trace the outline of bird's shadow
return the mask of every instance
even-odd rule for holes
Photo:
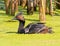
[[[5,32],[8,34],[24,34],[24,33],[12,32]]]
[[[16,32],[5,32],[9,34],[15,33],[16,34],[18,33]]]

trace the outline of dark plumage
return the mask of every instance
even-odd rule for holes
[[[39,33],[52,33],[52,28],[51,27],[47,27],[45,24],[40,22],[41,23],[32,23],[28,24],[24,29],[25,21],[25,19],[23,15],[21,14],[23,13],[18,13],[14,19],[18,20],[19,22],[19,24],[18,33],[22,34],[22,33],[26,34],[30,34]]]
[[[52,28],[51,27],[47,27],[45,24],[41,23],[31,23],[27,25],[24,30],[25,32],[23,33],[29,34],[40,33],[52,33]]]

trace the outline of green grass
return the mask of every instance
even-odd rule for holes
[[[5,11],[0,10],[0,46],[60,46],[60,16],[56,16],[58,15],[51,17],[50,15],[46,15],[46,25],[52,27],[54,32],[56,33],[50,34],[18,34],[16,33],[18,28],[18,21],[13,22],[9,22],[7,21],[13,18],[13,16],[6,15],[5,12]],[[31,16],[30,14],[30,16],[25,14],[24,12],[24,14],[26,21],[26,25],[25,26],[32,22],[38,22],[39,20],[38,12],[36,12]],[[58,14],[59,14],[59,13],[58,12]]]

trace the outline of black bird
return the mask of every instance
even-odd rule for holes
[[[25,19],[22,13],[22,12],[18,13],[13,19],[14,20],[18,20],[19,22],[18,33],[23,34],[28,34],[41,33],[45,33],[43,34],[48,33],[52,33],[53,32],[51,27],[47,27],[44,23],[38,22],[40,23],[32,23],[28,24],[24,29],[25,22]]]

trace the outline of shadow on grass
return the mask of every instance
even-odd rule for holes
[[[14,17],[14,16],[7,14],[4,12],[0,12],[0,15],[3,16],[7,16]]]
[[[4,13],[0,13],[0,15],[7,15]]]
[[[55,12],[55,16],[60,16],[60,14],[56,13]]]
[[[55,12],[55,16],[60,16],[60,9],[57,9]]]
[[[13,33],[18,34],[17,32],[5,32],[9,34]]]
[[[6,18],[10,17],[8,18],[14,17],[14,16],[7,14],[4,12],[0,12],[0,16],[3,16],[4,18],[8,17]]]
[[[4,22],[16,22],[18,21],[9,20],[7,21]]]
[[[12,32],[5,32],[8,34],[19,34],[23,35],[23,34],[27,35],[29,33],[24,33]],[[30,33],[33,34],[35,33]]]
[[[27,19],[27,18],[24,20],[33,21],[38,21],[40,20],[32,19]]]
[[[8,34],[20,34],[22,33],[14,32],[5,32]],[[23,32],[22,34],[24,34]]]

